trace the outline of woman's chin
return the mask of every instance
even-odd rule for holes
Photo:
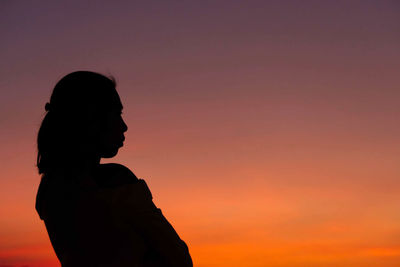
[[[108,150],[103,152],[101,156],[103,158],[111,158],[117,155],[119,148],[118,146],[117,148]]]

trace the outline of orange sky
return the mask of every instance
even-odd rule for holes
[[[34,200],[40,178],[35,167],[35,137],[44,112],[44,107],[56,82],[67,73],[82,69],[115,75],[124,107],[124,118],[129,127],[125,144],[116,158],[107,161],[125,164],[148,183],[156,203],[188,244],[195,266],[204,267],[224,266],[321,267],[400,267],[400,104],[400,52],[400,4],[391,1],[225,1],[116,3],[77,1],[31,3],[14,1],[0,3],[0,54],[0,146],[0,266],[59,267],[43,224],[34,210]]]

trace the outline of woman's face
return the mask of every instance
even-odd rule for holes
[[[97,146],[100,157],[105,158],[110,158],[115,156],[118,152],[119,148],[123,146],[123,143],[125,139],[124,133],[128,130],[127,126],[122,118],[122,105],[120,101],[118,94],[117,104],[112,105],[113,107],[105,113],[104,120],[102,119],[99,133],[99,137]]]

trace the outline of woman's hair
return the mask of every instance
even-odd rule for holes
[[[45,174],[54,169],[73,163],[77,163],[85,157],[90,149],[91,142],[95,136],[92,129],[103,119],[106,112],[117,105],[120,106],[119,98],[115,89],[116,83],[114,78],[105,76],[94,72],[84,71],[78,71],[69,74],[62,78],[56,85],[52,93],[50,100],[45,106],[46,113],[39,130],[37,140],[37,165],[39,174]]]

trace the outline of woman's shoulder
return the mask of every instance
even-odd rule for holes
[[[109,201],[110,199],[113,204],[118,203],[119,209],[124,210],[124,207],[129,207],[130,210],[137,210],[135,211],[155,209],[155,207],[152,201],[153,198],[151,192],[144,179],[138,179],[130,169],[120,164],[110,163],[108,164],[101,164],[99,167],[99,171],[103,173],[99,177],[104,180],[101,180],[99,186],[106,190],[101,191]]]
[[[105,187],[109,188],[116,187],[123,185],[136,183],[139,181],[135,174],[127,167],[121,164],[113,163],[109,163],[105,164],[100,164],[97,171],[96,176],[96,181],[101,187]]]

